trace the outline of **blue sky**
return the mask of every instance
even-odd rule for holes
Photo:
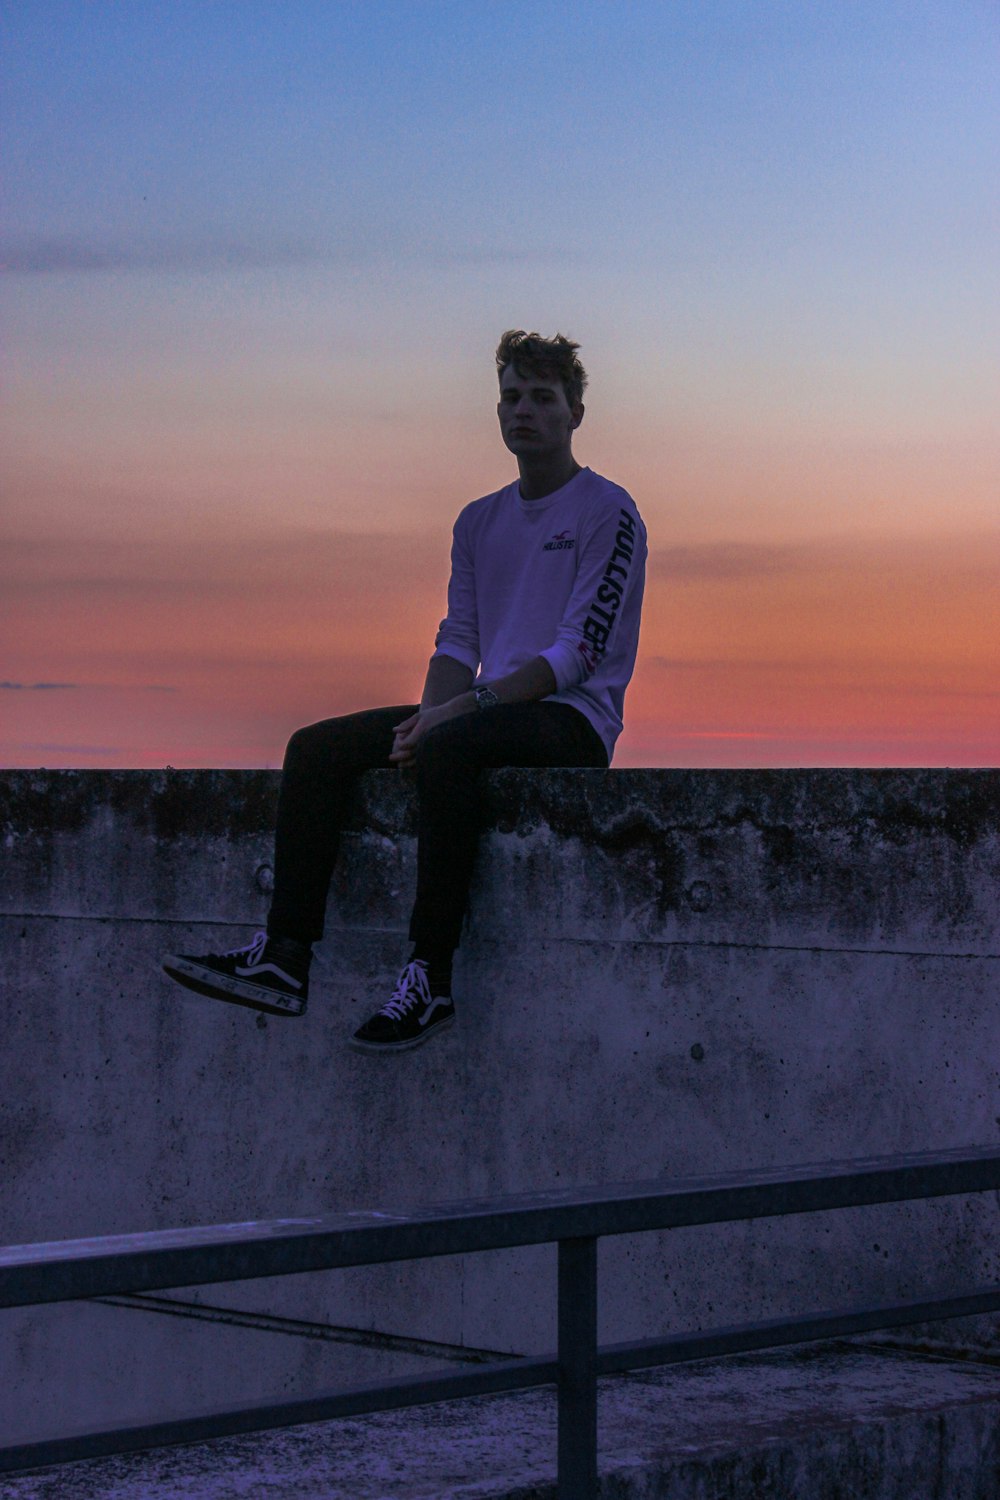
[[[986,186],[995,181],[997,15],[990,4],[680,4],[256,3],[78,3],[11,8],[5,17],[8,233],[65,241],[68,266],[103,250],[127,263],[200,267],[220,257],[281,264],[310,256],[353,263],[565,256],[576,266],[643,266],[650,254],[684,266],[717,256],[720,264],[793,267],[804,254],[877,256],[889,246],[909,263],[932,247],[956,270],[986,272],[995,225]]]
[[[297,560],[296,528],[421,537],[444,554],[460,505],[510,479],[495,427],[492,350],[505,327],[577,337],[591,378],[581,459],[629,487],[664,558],[688,548],[682,576],[716,547],[710,579],[753,550],[867,543],[901,559],[913,541],[984,558],[996,537],[997,159],[998,10],[988,3],[521,3],[186,3],[26,0],[0,18],[4,200],[0,253],[7,387],[4,411],[10,589],[23,599],[28,556],[40,590],[12,623],[20,639],[42,640],[53,594],[67,598],[66,568],[96,544],[134,549],[116,566],[144,584],[146,544],[190,577],[186,543],[212,549],[239,533]],[[0,677],[84,680],[47,646]],[[431,590],[413,605],[431,636],[442,611]],[[202,579],[188,603],[195,614],[212,590]],[[286,713],[311,713],[317,690]]]
[[[13,269],[74,272],[118,270],[160,275],[168,342],[174,315],[168,276],[256,274],[264,297],[267,274],[312,300],[328,282],[323,337],[356,349],[378,317],[409,356],[435,328],[466,328],[482,306],[484,280],[531,305],[579,316],[642,375],[664,369],[675,355],[694,361],[695,391],[743,398],[746,364],[765,357],[792,394],[813,356],[827,363],[831,397],[843,400],[845,346],[868,340],[868,382],[899,378],[898,407],[980,409],[995,304],[992,265],[996,236],[996,13],[986,4],[183,4],[29,4],[5,16],[6,261]],[[60,331],[87,310],[59,303],[49,335],[58,350]],[[205,340],[212,349],[224,311],[208,293]],[[39,350],[46,351],[44,311],[34,306]],[[206,288],[183,295],[195,315]]]

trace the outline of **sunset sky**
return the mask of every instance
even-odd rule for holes
[[[984,766],[1000,764],[1000,445],[998,441],[1000,12],[993,0],[603,0],[362,0],[23,0],[0,19],[3,382],[0,535],[0,763],[10,767],[277,767],[296,727],[363,708],[418,700],[446,600],[452,527],[460,508],[517,477],[497,430],[494,347],[508,327],[574,337],[591,380],[574,455],[633,494],[649,544],[641,638],[613,767]]]

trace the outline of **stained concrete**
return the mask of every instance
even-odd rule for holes
[[[447,1034],[399,1058],[371,1058],[346,1048],[355,1026],[386,1000],[410,948],[405,936],[415,883],[416,790],[398,771],[368,772],[356,785],[304,1018],[265,1018],[181,991],[158,970],[161,953],[231,947],[251,937],[267,916],[277,772],[4,772],[0,777],[5,1034],[0,1095],[0,1212],[7,1243],[429,1202],[600,1181],[696,1174],[994,1142],[1000,1132],[1000,771],[501,771],[484,773],[484,829],[453,986],[459,1023]],[[599,1249],[601,1343],[861,1302],[899,1300],[1000,1280],[999,1194],[605,1239]],[[248,1400],[343,1380],[401,1376],[441,1361],[434,1348],[528,1355],[555,1346],[555,1246],[171,1292],[245,1316],[243,1332],[220,1337],[200,1392],[238,1387]],[[72,1414],[104,1423],[158,1416],[155,1349],[173,1341],[169,1362],[193,1373],[198,1362],[144,1310],[68,1307],[0,1312],[8,1442],[60,1420],[53,1351],[90,1349],[94,1316],[103,1318],[102,1354]],[[944,1347],[997,1350],[1000,1318],[986,1317],[908,1331]],[[274,1335],[253,1321],[265,1316],[345,1330],[346,1343]],[[201,1324],[183,1346],[212,1340]],[[371,1335],[398,1336],[375,1351]]]
[[[699,1362],[684,1367],[603,1378],[597,1383],[599,1500],[994,1500],[1000,1487],[1000,1369],[817,1344],[790,1351]],[[482,1397],[74,1464],[0,1479],[2,1500],[253,1500],[263,1496],[302,1500],[556,1500],[556,1402],[551,1388]]]

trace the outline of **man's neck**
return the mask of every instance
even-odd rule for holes
[[[528,465],[523,459],[519,458],[518,463],[520,474],[520,492],[523,499],[531,501],[543,498],[561,488],[581,471],[582,466],[570,454],[554,463],[543,466]]]

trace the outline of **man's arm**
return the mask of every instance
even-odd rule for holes
[[[479,686],[490,686],[501,704],[538,701],[557,692],[557,682],[552,667],[546,659],[539,655],[520,668],[504,677]],[[475,711],[477,706],[472,690],[460,691],[460,696],[456,697],[453,706],[457,714]]]
[[[453,657],[442,654],[430,660],[420,705],[421,711],[447,702],[470,689],[475,677],[473,671]]]

